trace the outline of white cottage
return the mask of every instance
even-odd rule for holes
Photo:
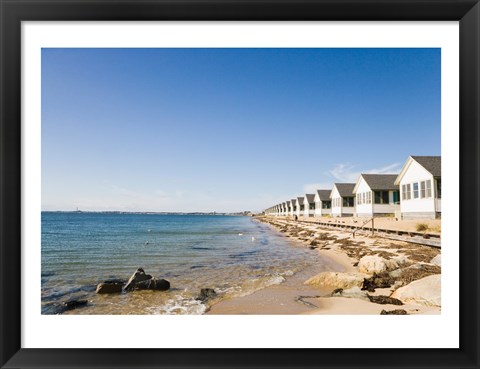
[[[347,216],[353,216],[354,212],[354,203],[353,190],[355,186],[355,183],[335,183],[331,192],[330,197],[332,204],[331,212],[332,216],[336,217]]]
[[[290,200],[291,202],[291,210],[289,215],[294,216],[296,214],[297,208],[296,203],[296,199],[292,199]]]
[[[317,190],[315,194],[314,200],[315,204],[315,217],[319,217],[327,215],[331,215],[331,202],[330,195],[332,191],[333,190]]]
[[[299,217],[304,214],[304,197],[298,197],[296,198],[295,207],[295,214],[298,218]]]
[[[391,214],[395,215],[399,212],[400,208],[399,186],[394,184],[398,174],[361,174],[353,190],[355,198],[355,216],[362,217],[385,216]]]
[[[304,217],[312,217],[314,216],[315,208],[315,200],[314,202],[315,195],[313,194],[305,194],[304,199],[303,206],[304,204]]]
[[[281,205],[281,214],[279,215],[284,216],[286,215],[286,202],[282,202]]]
[[[401,203],[400,208],[402,219],[434,219],[441,216],[441,156],[410,156],[407,160],[402,169],[395,182],[400,188]]]
[[[291,200],[287,200],[289,201],[286,201],[286,211],[285,215],[288,216],[292,215],[291,214],[291,210],[292,206],[291,204]]]

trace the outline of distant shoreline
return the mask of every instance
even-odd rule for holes
[[[73,213],[107,214],[128,214],[151,215],[194,215],[223,216],[250,216],[250,213],[236,212],[232,213],[222,212],[159,212],[137,211],[91,211],[75,210],[71,211],[55,210],[42,210],[41,213]]]

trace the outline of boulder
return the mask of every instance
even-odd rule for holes
[[[389,260],[391,260],[397,264],[397,266],[401,267],[402,266],[407,266],[411,264],[412,262],[406,256],[402,255],[398,255],[398,256],[393,257]]]
[[[201,288],[200,295],[195,299],[201,301],[203,301],[204,302],[217,296],[217,294],[214,289],[208,288],[203,288],[202,290]]]
[[[123,291],[123,288],[125,284],[123,281],[106,281],[98,284],[96,288],[96,293],[100,294],[119,293]]]
[[[441,274],[434,274],[412,282],[409,284],[396,290],[392,295],[392,297],[396,298],[405,303],[429,306],[434,306],[441,307]]]
[[[430,262],[432,264],[439,266],[441,266],[441,254],[439,254],[433,258]]]
[[[397,278],[401,277],[402,273],[403,273],[404,269],[397,269],[395,270],[394,270],[390,272],[389,271],[389,276],[392,278]]]
[[[136,283],[134,287],[135,290],[155,290],[162,291],[169,290],[170,288],[170,284],[168,280],[163,279],[152,278],[147,280],[141,281]]]
[[[138,268],[135,272],[130,278],[124,288],[125,291],[140,290],[155,290],[164,291],[170,289],[170,284],[167,280],[154,278],[150,275],[145,273],[145,272],[142,268]]]
[[[148,274],[147,275],[143,269],[144,268],[138,268],[130,278],[124,288],[127,292],[128,291],[135,289],[135,285],[140,282],[147,280],[152,279],[152,276]]]
[[[358,268],[358,272],[367,274],[380,273],[398,268],[398,264],[393,260],[387,260],[377,255],[368,255],[363,257],[359,261]]]
[[[312,277],[303,283],[309,285],[325,286],[327,287],[347,289],[356,286],[361,286],[363,282],[365,275],[334,272],[323,272],[319,274]]]

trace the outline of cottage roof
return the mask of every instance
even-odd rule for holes
[[[428,171],[435,177],[441,177],[441,156],[412,156],[412,158],[416,161]]]
[[[305,194],[305,200],[309,203],[314,203],[314,201],[315,195],[313,194]]]
[[[413,161],[415,161],[423,167],[435,177],[441,177],[441,156],[409,156],[400,173],[397,177],[395,181],[396,184],[400,184],[400,183],[408,169]]]
[[[353,195],[353,190],[355,186],[355,183],[335,183],[334,185],[337,189],[341,197],[352,197]]]
[[[297,201],[299,204],[303,204],[304,197],[297,197]]]
[[[361,174],[361,176],[369,186],[373,190],[398,190],[400,186],[395,185],[395,181],[398,175],[399,174]]]
[[[317,193],[321,201],[328,201],[330,200],[330,196],[331,190],[317,190]]]

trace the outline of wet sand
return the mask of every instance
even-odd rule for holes
[[[319,296],[324,296],[329,294],[329,290],[312,286],[304,285],[304,281],[313,275],[318,274],[318,269],[314,268],[309,268],[286,279],[286,281],[277,285],[273,285],[249,295],[221,301],[211,307],[207,314],[243,315],[248,314],[263,315],[300,314],[309,313],[317,306],[310,302],[305,301],[306,298],[315,298]],[[332,259],[331,267],[342,269],[341,265],[335,265]]]

